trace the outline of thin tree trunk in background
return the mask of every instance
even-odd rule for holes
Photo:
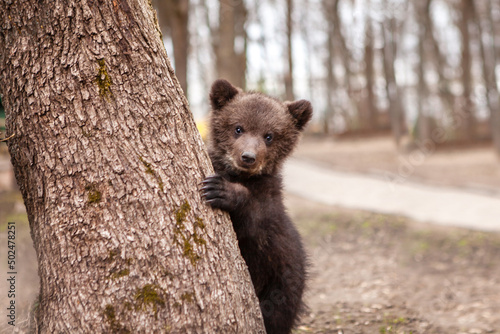
[[[500,157],[500,98],[499,94],[498,87],[495,86],[496,89],[492,91],[492,100],[497,102],[496,109],[494,106],[492,109],[490,119],[493,139],[495,150]],[[493,9],[491,3],[489,3],[488,12],[488,19],[491,25],[492,54],[493,62],[496,65],[499,59],[500,55],[499,49],[500,45],[497,41],[495,37],[497,36],[495,27],[499,25],[496,21],[499,17],[500,4],[497,1],[497,9],[496,16],[493,15]],[[497,79],[495,75],[494,77],[495,81]]]
[[[234,56],[235,54],[236,70],[237,75],[236,77],[237,81],[234,81],[238,86],[244,89],[246,88],[246,80],[247,58],[247,39],[246,27],[245,27],[248,15],[244,0],[240,0],[238,4],[235,8],[235,43]],[[233,4],[235,1],[233,0]]]
[[[327,79],[327,84],[326,109],[324,115],[323,123],[323,127],[324,133],[328,134],[332,132],[332,129],[330,129],[330,123],[334,114],[334,106],[333,99],[335,95],[338,88],[338,85],[335,77],[333,64],[335,56],[334,43],[334,30],[339,28],[334,26],[333,11],[333,7],[330,1],[323,0],[323,8],[326,16],[327,22],[327,50],[328,52],[326,61]]]
[[[293,0],[286,0],[286,33],[287,45],[286,49],[287,61],[287,71],[284,78],[285,88],[285,99],[289,101],[295,101],[294,94],[293,66],[293,52],[292,48],[293,28],[293,22],[292,18],[293,12]]]
[[[397,147],[399,147],[403,133],[404,113],[398,86],[396,81],[394,65],[395,64],[396,46],[397,31],[395,19],[391,18],[388,23],[382,25],[382,34],[384,43],[383,48],[383,60],[386,83],[386,89],[389,102],[389,109],[391,128],[394,139]]]
[[[339,54],[343,64],[345,73],[344,80],[344,84],[347,91],[351,93],[351,85],[350,81],[351,75],[351,71],[350,60],[351,58],[349,50],[347,47],[344,35],[343,35],[341,30],[342,24],[339,14],[339,0],[333,0],[333,11],[331,12],[333,21],[334,28],[334,34]],[[325,1],[331,2],[331,0],[327,0]]]
[[[346,96],[354,96],[356,93],[351,84],[351,77],[353,76],[351,66],[351,61],[352,57],[349,49],[348,49],[344,34],[342,32],[342,21],[339,15],[339,6],[340,0],[326,0],[333,9],[331,13],[334,37],[334,52],[341,62],[344,70],[343,84],[340,86],[340,79],[338,82],[334,97],[338,101],[335,101],[335,107],[339,110],[351,130],[357,125],[353,121],[353,117],[350,112],[353,110],[358,113],[357,101],[354,98],[347,101],[341,100],[342,96],[342,90],[345,90]]]
[[[415,4],[418,26],[418,46],[419,62],[417,67],[418,85],[418,114],[416,139],[422,142],[424,142],[430,138],[431,127],[430,122],[430,118],[427,114],[425,104],[427,103],[429,96],[429,92],[427,84],[425,81],[425,74],[426,52],[425,48],[430,22],[429,9],[432,0],[426,0],[423,4],[421,0],[417,0]]]
[[[15,174],[25,202],[38,261],[41,287],[36,331],[43,333],[147,333],[264,333],[260,310],[228,216],[205,206],[198,192],[198,183],[213,170],[163,46],[153,9],[147,1],[131,0],[90,2],[26,0],[0,4],[0,91],[6,111],[7,135],[15,135],[8,143]]]
[[[221,0],[219,3],[219,25],[215,39],[215,47],[217,76],[220,78],[224,78],[232,82],[236,79],[232,75],[236,71],[234,62],[235,18],[235,10],[231,1],[225,1]]]
[[[492,24],[492,28],[493,34],[495,41],[494,46],[495,54],[500,57],[500,43],[497,39],[500,35],[500,1],[498,0],[494,0],[489,3],[493,11],[489,12]]]
[[[454,102],[454,96],[450,88],[450,79],[447,78],[445,74],[445,70],[449,67],[437,40],[435,36],[435,29],[430,10],[432,1],[429,1],[427,8],[426,17],[428,20],[428,25],[426,31],[426,39],[432,44],[432,48],[434,59],[435,64],[434,68],[439,76],[438,93],[440,97],[444,102],[447,108],[445,114],[449,116],[453,114]]]
[[[172,39],[174,56],[174,63],[175,73],[184,92],[187,96],[188,90],[187,70],[190,40],[189,27],[189,0],[155,0],[155,5],[158,9],[159,15],[158,15],[160,25],[163,31],[169,31],[170,35]]]
[[[500,155],[500,107],[499,94],[497,89],[495,72],[496,58],[494,32],[491,3],[489,3],[485,9],[486,13],[484,22],[489,29],[487,31],[489,39],[488,43],[484,43],[484,31],[482,26],[482,22],[480,14],[474,4],[472,5],[475,24],[478,30],[482,63],[483,76],[486,88],[486,98],[488,107],[490,111],[490,128],[493,141],[496,152]]]
[[[341,30],[341,22],[338,11],[339,0],[329,1],[331,0],[322,0],[322,6],[327,24],[327,45],[328,55],[326,60],[327,80],[327,101],[326,110],[324,116],[323,125],[325,133],[331,132],[332,129],[329,129],[332,118],[337,110],[343,115],[345,122],[349,124],[351,121],[351,117],[347,111],[350,107],[342,104],[339,99],[341,89],[345,89],[348,96],[351,90],[350,76],[351,78],[350,59],[351,57]],[[344,68],[343,87],[340,87],[339,79],[335,76],[335,60],[338,56]]]
[[[306,93],[311,101],[315,101],[315,87],[312,67],[314,50],[313,49],[313,44],[311,41],[311,35],[308,29],[309,18],[308,15],[311,5],[310,0],[304,0],[303,7],[302,6],[303,11],[301,14],[300,20],[301,34],[305,44],[306,54],[305,64],[307,75],[308,92]],[[312,32],[315,33],[315,31]]]
[[[213,45],[216,57],[216,61],[217,77],[226,79],[235,85],[244,89],[246,85],[246,48],[247,38],[245,28],[247,13],[244,1],[221,0],[219,10],[219,25]]]
[[[462,104],[459,108],[459,114],[455,115],[459,133],[457,134],[460,140],[469,142],[475,139],[475,123],[474,108],[471,97],[472,93],[472,73],[471,69],[472,65],[472,57],[470,49],[470,41],[469,24],[471,20],[472,10],[472,0],[462,0],[460,5],[461,7],[461,19],[459,23],[459,28],[461,35],[462,51],[461,56],[462,84],[463,88],[462,99]]]
[[[370,14],[368,14],[366,25],[364,54],[365,70],[366,81],[367,99],[366,111],[363,113],[366,115],[361,115],[362,122],[362,128],[373,130],[378,128],[378,111],[376,106],[375,83],[374,54],[374,39],[372,25]]]
[[[194,56],[196,63],[197,72],[199,80],[199,84],[205,88],[197,94],[204,96],[209,96],[209,89],[213,81],[213,66],[206,66],[206,55],[204,51],[212,48],[212,42],[211,38],[207,38],[200,29],[195,29],[194,33],[190,33],[190,54]],[[196,4],[190,4],[190,20],[197,22],[205,27],[211,32],[212,28],[206,12],[207,9],[204,1],[200,1]],[[202,105],[204,110],[209,110],[209,102],[207,99]]]

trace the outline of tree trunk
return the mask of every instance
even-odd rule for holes
[[[45,333],[161,332],[182,333],[264,333],[263,324],[248,272],[239,251],[228,215],[210,209],[204,204],[197,190],[199,182],[213,170],[161,41],[154,12],[146,0],[121,0],[89,2],[83,0],[51,1],[26,1],[0,2],[0,91],[6,111],[7,135],[15,135],[8,143],[15,174],[25,202],[38,261],[41,282],[40,299],[37,315],[37,331]]]
[[[189,50],[190,41],[189,26],[189,0],[157,0],[154,2],[158,10],[159,23],[163,31],[168,31],[172,39],[173,46],[175,74],[179,82],[181,87],[186,95],[188,94],[187,70]]]

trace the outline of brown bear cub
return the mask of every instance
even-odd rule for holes
[[[216,80],[211,89],[210,100],[212,107],[209,152],[216,174],[205,179],[201,190],[204,198],[213,207],[227,211],[230,215],[242,255],[247,264],[260,305],[268,334],[290,333],[304,306],[302,300],[306,276],[306,256],[299,234],[287,214],[283,203],[281,167],[285,159],[296,145],[301,131],[312,116],[312,108],[310,103],[304,100],[284,103],[260,93],[252,92],[243,92],[224,80]]]

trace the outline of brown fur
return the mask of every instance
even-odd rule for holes
[[[245,93],[223,80],[217,80],[212,87],[210,99],[212,105],[211,134],[209,152],[216,174],[207,178],[202,189],[202,194],[208,203],[212,206],[229,212],[238,240],[241,252],[248,266],[256,293],[259,299],[268,334],[289,333],[303,308],[302,296],[306,278],[306,257],[299,234],[287,214],[283,205],[281,167],[285,159],[291,152],[299,139],[299,135],[313,114],[310,103],[304,100],[284,103],[260,93],[252,92]]]

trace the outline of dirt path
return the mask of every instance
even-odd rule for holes
[[[402,215],[423,222],[463,227],[488,231],[500,231],[500,196],[479,194],[461,188],[426,184],[420,184],[407,180],[397,182],[390,179],[332,170],[309,161],[297,159],[292,159],[286,163],[284,170],[284,177],[285,189],[292,194],[326,204],[390,214]]]
[[[299,158],[312,160],[323,164],[336,171],[354,172],[369,175],[384,177],[389,174],[403,182],[407,181],[440,186],[451,186],[486,194],[495,194],[500,195],[500,159],[494,152],[491,146],[468,148],[437,149],[433,147],[406,146],[397,151],[392,138],[388,137],[380,137],[336,140],[332,138],[324,138],[304,137],[294,155]]]

